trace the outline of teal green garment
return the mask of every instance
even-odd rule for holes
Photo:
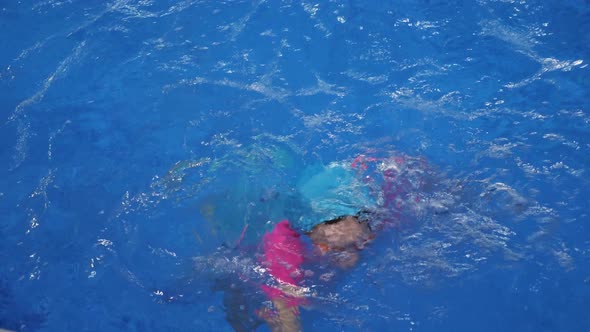
[[[348,164],[342,163],[332,163],[327,166],[316,166],[307,169],[298,185],[298,191],[305,203],[310,208],[297,220],[297,226],[304,230],[309,230],[315,225],[323,221],[333,219],[343,215],[353,215],[364,209],[370,209],[374,207],[374,200],[370,197],[368,186],[360,181],[354,171]]]

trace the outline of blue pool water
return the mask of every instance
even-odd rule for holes
[[[590,6],[587,1],[480,0],[476,1],[277,1],[129,0],[97,1],[0,1],[0,328],[17,331],[232,331],[225,317],[224,292],[214,286],[219,278],[235,283],[257,267],[257,241],[281,219],[315,218],[297,196],[307,181],[329,164],[350,165],[359,154],[380,160],[366,170],[372,178],[380,178],[379,167],[400,157],[409,162],[400,181],[415,199],[407,199],[400,210],[401,226],[384,231],[362,254],[358,266],[320,285],[310,307],[300,312],[303,331],[590,331],[590,244],[588,221],[590,126]],[[255,286],[241,300],[245,308],[259,307],[265,298]],[[351,196],[359,206],[379,205],[378,184],[366,184],[374,200]],[[231,250],[245,229],[239,249]]]

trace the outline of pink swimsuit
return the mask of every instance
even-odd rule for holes
[[[263,240],[263,255],[264,253],[263,265],[268,268],[269,272],[279,283],[297,287],[303,278],[303,274],[300,267],[304,260],[304,245],[300,237],[300,234],[293,230],[287,220],[283,220],[275,226],[272,231],[264,235]],[[262,285],[263,290],[271,300],[277,298],[282,298],[290,304],[294,306],[301,305],[304,301],[304,299],[292,297],[279,288]]]

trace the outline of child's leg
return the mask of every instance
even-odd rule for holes
[[[272,324],[268,324],[273,332],[297,332],[301,331],[301,326],[299,316],[299,310],[298,306],[295,306],[282,299],[273,299],[273,305],[278,314],[274,320]]]

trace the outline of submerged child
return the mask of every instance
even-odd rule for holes
[[[402,195],[407,195],[400,188],[397,176],[400,172],[400,160],[395,160],[382,169],[382,178],[378,195],[381,202],[375,203],[376,199],[367,198],[371,179],[366,173],[367,169],[375,166],[377,160],[361,156],[345,167],[341,164],[332,164],[312,176],[298,188],[303,198],[309,201],[311,208],[307,218],[325,216],[324,221],[309,227],[314,222],[295,220],[296,226],[286,220],[279,222],[272,230],[263,236],[260,247],[262,254],[260,261],[261,270],[272,279],[260,287],[272,304],[272,309],[264,308],[257,311],[257,316],[266,321],[271,331],[294,332],[301,330],[299,315],[300,307],[308,305],[310,293],[303,285],[308,272],[302,266],[318,257],[327,257],[339,270],[346,270],[356,265],[359,260],[359,252],[369,243],[374,240],[376,234],[386,225],[398,222],[395,213],[383,212],[382,206],[394,211],[391,205],[396,205]],[[230,318],[238,310],[228,305],[226,312],[228,319],[236,331],[245,331],[255,329],[258,324],[240,325],[239,320],[234,319],[233,324]],[[311,250],[306,246],[306,242],[311,243]],[[359,179],[367,181],[363,183]]]

